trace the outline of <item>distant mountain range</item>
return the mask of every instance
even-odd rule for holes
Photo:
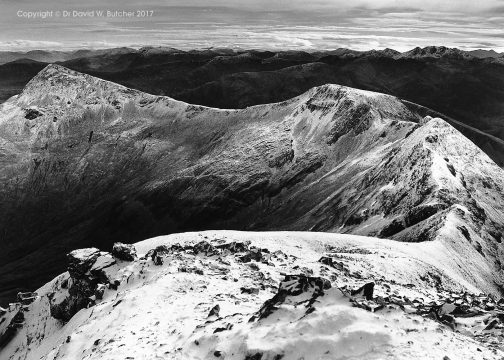
[[[504,55],[485,50],[465,51],[443,47],[418,48],[402,53],[389,49],[360,52],[346,49],[308,53],[301,51],[234,51],[230,49],[215,49],[184,51],[171,48],[148,48],[137,49],[124,48],[94,51],[84,50],[73,52],[54,52],[4,53],[0,58],[14,60],[0,66],[0,101],[20,92],[29,80],[50,62],[58,62],[66,67],[152,94],[169,96],[189,103],[222,108],[242,108],[253,105],[282,101],[299,95],[313,87],[331,83],[390,94],[437,111],[439,115],[448,120],[481,148],[499,165],[504,166]]]

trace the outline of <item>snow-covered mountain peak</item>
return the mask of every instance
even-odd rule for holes
[[[141,92],[129,89],[121,85],[110,82],[85,74],[77,72],[56,64],[50,64],[40,72],[27,84],[18,98],[18,101],[33,105],[45,106],[52,105],[71,105],[74,101],[81,105],[91,105],[104,98],[113,98],[112,101],[127,101],[139,95]]]

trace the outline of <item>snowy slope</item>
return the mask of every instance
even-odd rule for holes
[[[86,266],[95,269],[102,266],[109,283],[121,282],[116,289],[109,285],[101,300],[93,301],[65,323],[52,317],[49,308],[73,292],[77,275],[62,274],[37,291],[37,299],[25,307],[23,325],[0,352],[0,359],[301,359],[499,359],[504,355],[499,346],[503,325],[495,314],[503,310],[488,297],[471,295],[452,277],[454,269],[435,263],[430,256],[429,243],[408,244],[348,235],[294,232],[256,233],[225,231],[211,231],[200,233],[187,233],[155,238],[135,244],[139,257],[133,261],[123,261],[103,253]],[[352,291],[369,282],[375,283],[372,300]],[[442,317],[453,311],[451,301],[455,304],[472,304],[461,315]],[[94,249],[72,253],[86,260]],[[152,254],[154,248],[164,263],[155,265]]]
[[[9,289],[12,296],[21,283],[33,289],[64,269],[64,254],[76,248],[94,246],[109,248],[114,241],[134,242],[157,235],[191,230],[214,229],[327,231],[393,239],[408,242],[430,241],[431,256],[437,263],[450,262],[449,267],[456,270],[458,281],[497,295],[501,293],[503,284],[504,172],[477,147],[444,121],[422,116],[423,110],[392,96],[335,85],[323,85],[285,102],[234,110],[215,109],[187,104],[170,98],[151,95],[51,64],[37,75],[20,94],[0,106],[0,221],[6,251],[0,255],[0,271],[10,276],[0,280],[0,289]]]

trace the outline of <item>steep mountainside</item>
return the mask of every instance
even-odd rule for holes
[[[68,270],[33,293],[20,294],[19,301],[0,313],[0,358],[7,360],[142,359],[233,359],[240,360],[399,359],[501,359],[504,355],[502,342],[504,301],[473,292],[479,289],[458,283],[449,262],[436,262],[431,255],[436,252],[431,243],[404,243],[349,235],[295,232],[255,233],[224,231],[180,234],[146,240],[133,247],[115,243],[111,253],[94,249],[75,250],[68,255]]]
[[[0,255],[0,287],[3,301],[23,287],[28,290],[36,287],[64,269],[65,254],[74,248],[92,246],[107,247],[116,241],[134,242],[153,235],[204,229],[281,230],[310,230],[348,233],[389,238],[408,242],[431,241],[441,259],[457,270],[458,279],[488,292],[500,293],[502,284],[502,237],[504,222],[504,172],[472,143],[441,119],[424,117],[425,109],[391,96],[334,85],[318,87],[288,101],[236,110],[223,110],[191,105],[165,97],[150,95],[51,64],[30,81],[21,94],[0,105],[0,234],[4,251]]]
[[[361,52],[345,49],[309,53],[301,51],[272,51],[216,49],[185,51],[168,48],[118,49],[69,53],[70,58],[60,63],[66,67],[153,94],[169,96],[189,103],[222,108],[237,108],[286,100],[299,95],[316,86],[332,83],[389,94],[426,106],[441,113],[435,116],[444,118],[475,143],[500,165],[504,165],[504,89],[504,55],[490,52],[468,52],[457,49],[430,46],[401,53],[390,49]],[[46,64],[22,61],[0,65],[0,102],[22,91],[24,86]],[[458,123],[447,117],[458,119]]]

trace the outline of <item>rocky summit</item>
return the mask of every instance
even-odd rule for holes
[[[241,359],[410,359],[501,359],[504,355],[502,344],[504,332],[504,300],[469,289],[456,281],[449,263],[436,265],[425,251],[429,243],[405,243],[350,235],[296,232],[253,233],[226,231],[212,231],[159,237],[134,244],[139,257],[132,261],[109,262],[110,253],[85,248],[72,252],[68,258],[68,270],[38,290],[28,303],[13,303],[0,315],[1,359]],[[79,304],[74,309],[61,304]]]

